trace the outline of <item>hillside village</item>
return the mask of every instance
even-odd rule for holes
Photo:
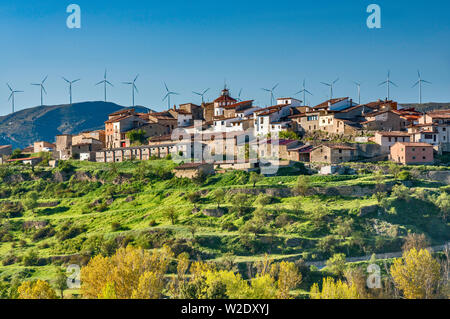
[[[104,130],[85,132],[75,135],[57,135],[54,142],[35,141],[32,146],[22,150],[19,158],[9,158],[13,151],[11,145],[0,146],[1,162],[22,162],[33,165],[42,160],[37,156],[25,155],[51,151],[54,160],[73,159],[98,162],[121,162],[127,160],[147,160],[154,158],[178,157],[181,164],[180,170],[191,170],[227,168],[250,170],[276,163],[277,167],[288,166],[295,162],[318,163],[329,166],[352,161],[377,161],[388,160],[406,165],[431,164],[435,161],[435,156],[450,151],[450,110],[437,110],[421,113],[412,108],[400,108],[397,102],[390,100],[380,100],[364,104],[358,104],[348,97],[330,99],[316,106],[305,106],[303,102],[294,98],[278,98],[276,105],[263,108],[255,105],[253,100],[242,101],[232,97],[229,90],[225,87],[218,98],[212,102],[199,105],[187,103],[162,112],[139,113],[129,108],[107,115]]]

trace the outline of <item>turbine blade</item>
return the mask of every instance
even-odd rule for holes
[[[389,82],[387,81],[385,81],[381,83],[377,86],[380,86],[385,84]]]
[[[164,81],[164,85],[167,92],[169,92],[169,90],[165,82]]]
[[[322,82],[319,82],[322,84],[327,86],[331,86],[331,84]]]
[[[9,101],[10,101],[14,93],[12,92],[9,97],[8,100]]]
[[[305,90],[305,92],[311,95],[314,95],[312,93],[307,90]]]
[[[433,83],[426,80],[422,80],[422,82],[430,84],[431,84]]]
[[[13,90],[9,84],[8,83],[6,84],[12,93]]]
[[[134,84],[133,83],[133,87],[136,91],[137,92],[139,93],[139,91],[136,85]]]
[[[63,80],[70,84],[71,82],[64,77],[62,77]]]
[[[193,93],[197,95],[201,96],[203,95],[197,92],[192,91]]]
[[[279,85],[279,83],[277,83],[272,89],[272,91],[276,89]]]
[[[98,85],[104,83],[106,81],[102,80],[104,81],[101,81],[94,85]]]
[[[417,81],[412,87],[413,88],[417,86],[420,82],[421,81]]]
[[[42,86],[42,88],[45,94],[47,95],[47,94],[46,90],[44,86]]]
[[[209,88],[207,89],[203,92],[203,95],[209,91],[211,89]]]
[[[106,80],[105,82],[110,85],[113,86],[114,86],[112,83]]]
[[[71,82],[74,83],[75,83],[81,80],[82,79],[77,79],[73,81]]]
[[[162,100],[163,101],[165,101],[168,97],[170,94],[171,93],[167,93]]]
[[[140,74],[137,74],[133,82],[136,82],[137,78],[138,80],[139,75]]]
[[[48,77],[48,76],[49,75],[45,76],[44,81],[43,79],[42,84],[44,84]]]

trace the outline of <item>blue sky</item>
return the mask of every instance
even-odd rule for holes
[[[16,109],[39,105],[39,89],[30,85],[48,74],[46,104],[59,104],[68,102],[68,89],[60,76],[83,79],[74,88],[74,101],[102,100],[102,88],[93,85],[102,79],[105,67],[109,69],[109,76],[115,87],[110,90],[110,100],[123,105],[131,105],[131,91],[120,82],[132,80],[139,72],[137,103],[157,110],[165,109],[163,80],[167,82],[169,88],[182,94],[173,99],[172,103],[200,102],[199,98],[190,92],[210,88],[207,99],[216,98],[226,78],[233,95],[243,88],[242,98],[256,99],[258,105],[265,106],[270,102],[270,97],[260,89],[281,83],[275,93],[279,97],[291,96],[298,91],[302,81],[306,79],[308,89],[315,95],[306,99],[313,106],[327,98],[330,90],[319,82],[340,79],[335,88],[335,96],[350,96],[356,99],[357,91],[352,81],[362,81],[362,102],[386,97],[385,88],[379,86],[390,68],[392,80],[400,87],[392,88],[391,97],[401,102],[418,102],[418,90],[411,88],[417,77],[417,69],[421,70],[424,79],[431,81],[433,85],[424,87],[423,101],[450,102],[450,3],[446,0],[414,1],[397,0],[393,1],[378,0],[254,1],[188,1],[86,0],[58,1],[5,0],[0,3],[0,36],[3,44],[0,53],[0,116],[10,112],[7,83],[26,92],[16,96]],[[71,2],[80,5],[82,12],[82,27],[79,31],[66,28],[66,8]],[[373,2],[381,6],[382,29],[367,29],[367,6]]]

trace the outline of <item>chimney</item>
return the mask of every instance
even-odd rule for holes
[[[174,105],[173,108],[174,111],[176,111],[176,105]]]

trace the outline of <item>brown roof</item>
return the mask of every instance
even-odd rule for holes
[[[244,101],[236,103],[229,105],[223,107],[226,109],[231,109],[236,108],[240,106],[248,105],[254,102],[252,101],[254,100],[247,100],[249,101]]]
[[[7,162],[11,162],[22,161],[27,160],[40,159],[40,157],[30,157],[26,158],[22,158],[12,159],[7,160]]]
[[[120,116],[104,122],[106,123],[104,124],[107,124],[119,122],[132,116],[135,116],[133,115],[122,115],[124,116]]]
[[[324,102],[313,107],[314,109],[317,108],[321,108],[328,107],[330,103],[332,105],[337,103],[348,99],[348,97],[344,97],[342,98],[336,98],[328,100]]]
[[[391,132],[385,131],[379,131],[375,133],[383,136],[390,137],[406,137],[411,135],[411,133],[398,131],[389,131]]]
[[[10,148],[13,146],[11,145],[0,145],[0,149]]]
[[[109,114],[109,116],[113,116],[120,115],[127,113],[134,113],[135,111],[135,109],[125,109]]]
[[[332,144],[326,144],[323,146],[326,146],[332,149],[351,150],[356,150],[356,147],[344,145]]]
[[[433,145],[426,143],[407,142],[399,142],[395,144],[400,144],[406,147],[433,147]]]

